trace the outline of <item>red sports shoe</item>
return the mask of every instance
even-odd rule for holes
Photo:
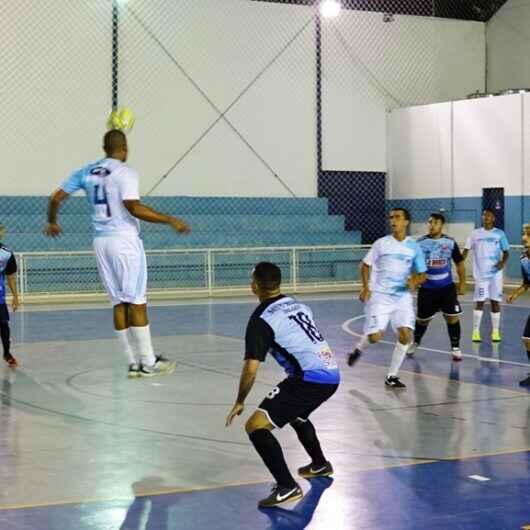
[[[9,367],[14,368],[18,368],[19,366],[19,364],[15,358],[10,354],[6,354],[5,356],[4,354],[4,359],[9,366]]]

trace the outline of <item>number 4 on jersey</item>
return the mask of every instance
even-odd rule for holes
[[[110,207],[108,203],[106,190],[105,185],[94,185],[94,205],[106,205],[107,213],[107,217],[111,217],[111,212]]]

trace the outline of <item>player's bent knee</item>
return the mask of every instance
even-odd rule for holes
[[[445,315],[444,317],[447,323],[450,324],[457,324],[459,321],[459,317],[457,316],[449,316]]]
[[[406,328],[400,328],[398,331],[398,340],[401,344],[405,345],[410,343],[412,339],[412,334],[410,329]]]
[[[271,430],[275,428],[270,422],[266,414],[259,410],[254,412],[250,418],[246,421],[245,428],[247,434],[250,434],[255,431],[260,429],[264,429]]]
[[[381,332],[377,332],[379,333],[372,334],[368,336],[368,340],[370,344],[374,344],[380,341],[382,337],[382,333]]]

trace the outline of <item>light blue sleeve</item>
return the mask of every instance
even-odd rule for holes
[[[60,188],[65,192],[69,194],[72,194],[81,189],[84,189],[84,183],[85,167],[74,172],[61,184]]]
[[[416,252],[414,257],[413,266],[414,271],[418,274],[426,273],[427,268],[423,251],[420,245],[418,243],[416,246]]]
[[[500,241],[501,250],[504,252],[504,251],[508,251],[510,250],[510,246],[505,233],[503,231]]]

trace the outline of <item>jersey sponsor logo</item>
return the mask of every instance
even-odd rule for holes
[[[326,347],[317,353],[317,355],[322,361],[326,367],[326,368],[331,369],[337,368],[337,364],[334,357],[332,350],[328,347]]]
[[[427,260],[427,266],[430,268],[443,268],[447,266],[448,262],[448,260],[444,258],[438,258],[434,259],[431,259]]]
[[[110,175],[111,171],[107,168],[100,166],[94,167],[96,168],[91,169],[90,174],[93,175],[100,177],[106,177]]]

